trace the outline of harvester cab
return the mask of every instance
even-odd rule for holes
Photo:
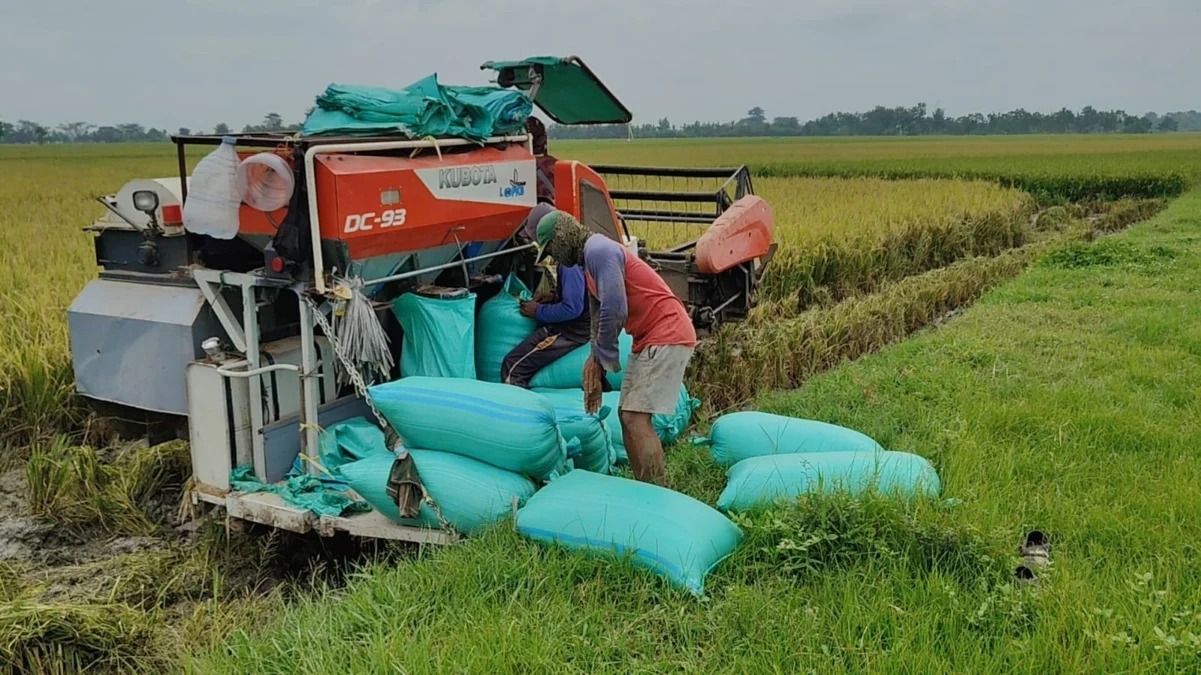
[[[291,174],[293,189],[284,206],[267,211],[241,204],[234,238],[221,239],[185,231],[182,213],[190,189],[187,149],[222,144],[222,135],[175,135],[179,176],[130,182],[114,195],[100,198],[105,214],[91,225],[100,273],[77,297],[67,312],[77,391],[108,416],[143,426],[157,436],[177,435],[190,440],[196,501],[224,506],[229,516],[299,532],[312,530],[417,541],[449,541],[449,533],[399,525],[374,511],[347,516],[319,515],[287,502],[275,492],[242,492],[231,482],[231,472],[246,465],[263,485],[277,484],[299,471],[321,477],[319,430],[353,417],[375,417],[362,374],[346,359],[342,310],[353,293],[366,297],[392,352],[386,361],[399,365],[403,333],[391,310],[393,301],[405,294],[460,298],[471,291],[481,302],[499,290],[502,275],[512,270],[535,279],[533,248],[514,237],[536,201],[537,164],[530,137],[519,131],[479,138],[299,133],[234,134],[239,159],[270,152]],[[553,165],[554,204],[594,230],[633,248],[656,268],[686,305],[701,333],[748,313],[764,270],[773,253],[770,207],[754,194],[747,169],[657,169],[589,165],[563,159]],[[627,123],[632,115],[579,58],[540,57],[521,61],[485,64],[501,87],[518,89],[554,121],[563,124]],[[404,376],[397,365],[375,381]]]

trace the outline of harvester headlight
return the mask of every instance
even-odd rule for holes
[[[135,208],[139,211],[151,215],[156,211],[160,203],[158,193],[152,190],[140,190],[134,192],[132,197]]]

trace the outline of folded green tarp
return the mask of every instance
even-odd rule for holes
[[[300,508],[309,510],[320,516],[339,516],[344,514],[370,511],[371,507],[367,502],[353,499],[345,492],[327,488],[318,478],[311,475],[294,476],[283,483],[265,484],[256,478],[250,465],[242,465],[231,471],[230,482],[234,490],[251,493],[256,492],[269,492],[279,495],[287,504]]]
[[[438,137],[460,137],[480,142],[494,135],[521,133],[532,110],[532,102],[520,91],[491,87],[441,86],[435,73],[401,90],[376,87],[331,84],[316,100],[316,106],[306,120],[301,132],[302,136],[321,135],[403,135],[411,138]]]

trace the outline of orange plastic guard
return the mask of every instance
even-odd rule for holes
[[[716,274],[753,259],[766,255],[771,247],[773,216],[771,208],[760,196],[748,195],[738,200],[717,219],[714,223],[697,241],[695,258],[698,270],[706,274]]]

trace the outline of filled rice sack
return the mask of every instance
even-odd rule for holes
[[[518,513],[517,528],[520,534],[536,541],[556,544],[593,554],[620,558],[628,555],[634,564],[649,569],[694,594],[702,594],[706,575],[733,552],[742,539],[743,533],[733,522],[711,507],[691,497],[656,485],[584,471],[575,471],[553,481],[534,495]]]
[[[484,381],[497,383],[502,382],[501,368],[505,357],[536,330],[537,322],[522,315],[520,311],[521,302],[532,298],[531,292],[524,283],[511,273],[497,295],[482,304],[476,318],[475,361],[476,377]]]
[[[417,449],[409,449],[422,483],[448,524],[461,534],[474,534],[498,521],[511,517],[514,496],[521,505],[535,493],[535,485],[527,478],[457,454]],[[374,508],[395,522],[405,525],[437,529],[441,525],[434,510],[427,504],[422,505],[415,519],[402,518],[396,504],[387,493],[387,481],[395,456],[390,452],[343,465],[339,470],[349,486]]]
[[[456,299],[430,298],[407,292],[393,301],[392,309],[403,330],[401,361],[401,377],[420,376],[455,378],[475,378],[475,310],[476,296],[472,294]]]
[[[884,450],[876,441],[857,431],[833,424],[752,411],[724,414],[714,422],[707,440],[713,460],[721,466],[728,467],[748,458],[779,454],[811,453],[849,451],[879,451]]]
[[[699,407],[700,401],[690,396],[682,384],[675,412],[669,415],[659,414],[652,415],[652,424],[657,434],[663,443],[673,443],[688,428],[694,411]],[[616,458],[616,465],[628,465],[628,457],[625,447],[619,415],[617,412],[620,395],[619,390],[603,394],[603,405],[615,411],[607,418],[606,423],[614,449]],[[583,411],[583,393],[581,389],[535,389],[551,400],[559,414],[564,414],[569,411]]]
[[[728,482],[718,501],[718,508],[727,512],[739,512],[797,498],[801,495],[823,491],[844,491],[857,495],[873,488],[884,494],[921,495],[936,496],[940,490],[940,481],[933,467],[926,459],[911,453],[867,450],[855,452],[831,452],[760,456],[746,459],[737,463],[727,471]]]
[[[583,387],[582,374],[583,368],[591,353],[591,344],[584,344],[538,371],[530,381],[530,387],[535,388],[566,389],[579,389]],[[620,390],[626,366],[633,344],[633,338],[623,331],[619,335],[618,345],[619,357],[622,370],[615,373],[606,373],[606,378],[613,390]]]
[[[408,446],[461,454],[505,470],[524,474],[536,480],[544,480],[565,471],[566,447],[557,425],[554,407],[546,397],[532,391],[512,386],[469,379],[418,377],[410,377],[371,387],[368,394],[376,406]]]
[[[613,417],[612,410],[606,405],[595,415],[588,415],[579,410],[564,409],[556,408],[556,416],[560,431],[566,442],[578,441],[577,446],[568,448],[568,458],[572,460],[575,468],[606,474],[610,472],[616,461],[616,454],[607,425],[607,420]]]

